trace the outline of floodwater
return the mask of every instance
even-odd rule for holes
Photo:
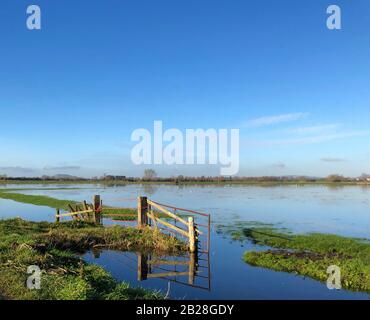
[[[88,252],[84,257],[86,261],[101,265],[117,279],[128,282],[134,286],[157,289],[175,299],[370,299],[369,294],[342,290],[328,290],[325,283],[291,274],[250,266],[241,260],[245,250],[262,250],[267,249],[248,242],[243,244],[231,240],[229,236],[217,231],[219,226],[254,221],[276,225],[298,233],[313,232],[330,233],[353,237],[370,238],[370,188],[358,186],[333,187],[321,186],[187,186],[153,185],[133,185],[105,187],[98,185],[36,185],[32,186],[8,185],[7,188],[33,188],[19,192],[27,194],[45,195],[60,199],[81,200],[90,200],[94,194],[100,194],[105,205],[135,208],[137,196],[141,195],[158,202],[211,214],[211,240],[209,253],[203,252],[196,256],[186,255],[182,257],[157,257],[153,254],[146,254],[138,252],[120,252],[108,250],[97,252]],[[50,208],[33,206],[0,199],[0,219],[18,216],[26,219],[38,221],[42,220],[53,221],[55,210]],[[118,223],[106,219],[105,224]],[[202,248],[207,249],[205,241]]]

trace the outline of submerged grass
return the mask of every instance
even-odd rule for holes
[[[0,189],[0,198],[4,199],[11,200],[22,203],[30,204],[40,206],[46,206],[51,208],[60,209],[67,211],[70,211],[68,205],[75,205],[80,203],[72,200],[62,200],[54,198],[48,196],[38,195],[29,195],[20,193],[19,191],[26,190],[31,190],[29,189]],[[117,221],[135,221],[137,218],[137,209],[133,208],[117,208],[106,206],[104,206],[102,212],[103,216],[111,219]],[[169,217],[160,212],[156,212],[156,215],[160,218],[167,218]],[[178,215],[186,219],[187,215]],[[53,188],[48,190],[54,190]]]
[[[341,280],[343,288],[356,291],[362,291],[370,293],[370,240],[362,239],[349,238],[328,234],[321,234],[317,233],[298,235],[280,231],[273,228],[252,228],[242,230],[239,236],[243,236],[251,240],[256,244],[269,246],[275,249],[265,251],[253,252],[246,252],[244,255],[244,261],[255,266],[264,267],[279,271],[291,272],[306,276],[322,281],[326,281],[328,277],[327,268],[332,265],[337,265],[341,270]]]
[[[145,249],[169,253],[181,252],[186,249],[184,244],[173,238],[148,229],[123,228],[118,226],[110,227],[99,227],[86,223],[76,221],[60,224],[53,224],[45,222],[28,222],[18,218],[17,219],[5,220],[0,221],[0,296],[6,299],[65,299],[70,300],[83,299],[157,299],[162,298],[160,293],[142,289],[130,288],[128,284],[116,282],[111,275],[99,266],[86,264],[77,255],[93,248],[101,247],[123,250]],[[27,268],[31,265],[38,265],[42,271],[41,290],[30,290],[26,288]]]
[[[52,208],[65,210],[70,211],[68,205],[75,205],[79,203],[72,200],[62,200],[42,195],[29,195],[20,193],[20,191],[30,189],[0,189],[0,198],[4,199],[11,200],[22,203],[30,204],[40,206],[46,206]],[[114,220],[129,220],[133,221],[137,219],[137,212],[135,208],[121,208],[118,210],[108,207],[104,207],[103,215]]]
[[[235,241],[243,243],[249,239],[247,234],[249,230],[257,228],[271,228],[275,225],[272,224],[258,221],[235,221],[231,224],[218,224],[216,228],[217,233],[224,236],[224,238],[228,237]]]
[[[108,207],[103,207],[103,211],[102,212],[104,217],[110,218],[110,219],[118,221],[126,220],[129,221],[133,221],[137,219],[137,209],[133,208],[121,208],[117,209]]]
[[[57,208],[61,209],[68,210],[68,204],[76,204],[76,201],[68,200],[63,200],[52,198],[47,196],[39,195],[30,195],[19,193],[12,192],[16,189],[9,190],[7,189],[0,189],[0,198],[4,199],[11,200],[22,203],[31,204],[41,206],[47,206],[53,208]]]

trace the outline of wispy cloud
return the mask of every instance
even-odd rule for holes
[[[246,126],[251,127],[257,127],[273,125],[281,123],[292,122],[306,117],[310,114],[308,113],[292,113],[288,114],[285,114],[269,116],[261,117],[253,119],[250,120],[246,122]]]
[[[44,170],[49,171],[56,171],[60,170],[58,171],[67,170],[78,170],[82,168],[79,166],[53,166],[55,167],[51,166],[47,166],[43,168]]]
[[[292,134],[302,135],[315,134],[326,133],[336,131],[340,125],[340,124],[335,123],[337,124],[330,124],[313,126],[299,127],[295,128],[291,128],[284,130],[285,133]]]
[[[346,160],[347,159],[339,158],[330,157],[327,157],[319,159],[324,162],[345,162]]]
[[[250,146],[276,146],[293,145],[297,145],[314,144],[327,142],[335,140],[343,139],[368,135],[368,131],[353,131],[349,132],[315,135],[305,137],[293,138],[277,139],[265,140],[249,141],[246,143]]]
[[[351,132],[347,132],[331,134],[316,135],[303,138],[296,138],[277,140],[273,143],[281,144],[279,145],[286,144],[311,144],[318,143],[327,142],[335,140],[348,138],[362,136],[367,135],[367,132],[363,131],[355,131]]]
[[[286,165],[285,164],[281,162],[278,162],[271,165],[271,167],[278,169],[285,169],[286,167]]]

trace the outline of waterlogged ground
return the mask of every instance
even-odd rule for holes
[[[35,195],[46,195],[54,198],[80,201],[90,200],[93,194],[101,194],[104,204],[114,206],[135,207],[137,195],[145,195],[158,202],[210,213],[212,217],[212,231],[210,256],[203,254],[198,257],[198,276],[193,279],[186,274],[179,276],[164,276],[170,272],[186,272],[192,263],[191,257],[158,257],[137,253],[125,253],[112,251],[90,252],[83,257],[88,261],[104,266],[116,279],[128,281],[133,285],[160,290],[173,298],[210,299],[369,299],[369,294],[351,292],[343,290],[328,290],[326,284],[296,275],[250,266],[241,260],[246,250],[263,250],[268,249],[248,242],[243,244],[231,240],[229,235],[220,231],[219,225],[233,226],[248,221],[270,224],[280,228],[285,228],[298,233],[313,232],[332,233],[351,237],[370,238],[370,188],[357,186],[336,187],[318,186],[277,186],[269,187],[247,186],[206,186],[132,185],[112,187],[104,187],[97,185],[7,185],[6,188],[33,188],[33,190],[23,190],[18,192]],[[36,221],[44,220],[53,221],[55,210],[47,207],[40,207],[0,199],[0,218],[7,218],[17,216]],[[139,281],[140,275],[147,265],[149,271],[147,280]],[[152,263],[159,260],[167,263],[160,265]],[[159,274],[160,278],[149,278],[155,274]],[[106,219],[107,224],[116,223]]]

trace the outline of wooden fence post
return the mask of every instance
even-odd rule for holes
[[[103,202],[104,201],[100,200],[100,210],[99,214],[100,224],[103,224]]]
[[[100,212],[98,212],[99,209],[101,204],[100,195],[94,195],[93,199],[93,203],[94,211],[95,222],[99,224],[101,223],[101,216]]]
[[[138,197],[138,227],[142,227],[147,225],[148,220],[147,215],[148,206],[147,201],[147,197]]]
[[[196,252],[197,250],[197,244],[195,232],[194,219],[193,217],[189,217],[188,219],[189,235],[189,246],[190,252]]]
[[[146,217],[147,225],[151,227],[152,223],[150,218],[149,220],[148,213],[149,215],[152,211],[152,209],[151,205],[148,204],[147,207],[147,212]],[[154,224],[157,229],[157,224],[155,220],[154,219]]]
[[[59,223],[60,222],[60,218],[59,213],[60,215],[60,210],[58,209],[56,209],[56,223]]]

